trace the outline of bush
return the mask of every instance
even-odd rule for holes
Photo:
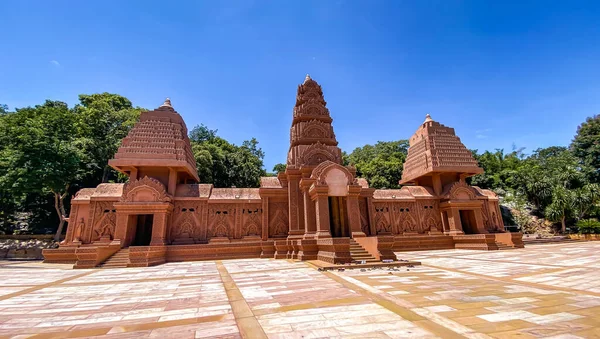
[[[577,222],[576,225],[578,229],[580,234],[600,234],[600,222],[596,219],[582,219]]]

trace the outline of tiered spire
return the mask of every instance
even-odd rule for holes
[[[427,176],[436,173],[452,173],[472,175],[483,172],[469,150],[464,146],[459,137],[456,136],[453,128],[447,127],[433,120],[429,114],[427,114],[425,120],[420,127],[409,140],[409,146],[408,153],[403,170],[401,184],[412,182],[421,177]]]
[[[178,172],[184,172],[197,181],[199,180],[196,167],[196,163],[192,152],[187,129],[182,118],[173,108],[168,97],[161,106],[153,111],[143,112],[140,116],[140,120],[134,126],[123,140],[113,159],[109,160],[109,165],[118,170],[126,173],[132,169],[157,168],[174,169]]]
[[[290,136],[290,150],[288,156],[288,165],[300,167],[303,166],[315,166],[324,161],[328,160],[341,163],[341,153],[331,123],[333,121],[326,106],[321,86],[307,74],[303,83],[299,85],[296,100],[296,104],[293,111],[293,118]]]

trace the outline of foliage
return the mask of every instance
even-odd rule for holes
[[[507,191],[515,185],[513,181],[514,176],[520,165],[524,156],[523,149],[514,150],[506,154],[503,149],[498,149],[494,152],[487,151],[482,154],[478,154],[476,150],[472,151],[475,159],[478,161],[479,166],[484,169],[484,173],[476,175],[470,179],[470,183],[475,186],[479,186],[480,188],[487,189]]]
[[[344,163],[355,166],[357,171],[357,176],[367,179],[371,187],[378,188],[399,188],[399,180],[401,179],[403,164],[406,158],[409,144],[407,140],[384,142],[380,141],[373,145],[366,145],[355,149],[349,154],[344,154]]]
[[[120,95],[107,93],[87,95],[79,95],[80,103],[72,108],[78,119],[77,131],[84,158],[82,159],[88,169],[82,187],[93,187],[102,182],[115,181],[119,181],[118,173],[108,166],[108,160],[115,154],[122,139],[126,136],[128,132],[139,119],[140,113],[145,110],[139,107],[134,107],[128,99]]]
[[[573,153],[581,162],[585,166],[589,169],[588,175],[591,181],[595,183],[600,183],[600,115],[594,115],[596,116],[586,118],[588,119],[578,127],[577,132],[570,146]]]
[[[42,105],[20,109],[13,113],[3,117],[3,127],[0,136],[0,143],[3,147],[0,151],[0,191],[9,192],[15,198],[14,203],[18,204],[24,202],[28,194],[53,195],[55,207],[59,221],[59,226],[56,237],[57,241],[64,224],[65,211],[63,202],[68,192],[69,186],[75,181],[80,180],[85,170],[80,166],[83,155],[82,149],[76,133],[77,117],[63,102],[55,101],[47,101]]]
[[[260,176],[265,176],[266,172],[263,168],[263,163],[264,153],[258,145],[258,141],[254,138],[248,141],[244,141],[241,146],[237,146],[228,142],[217,135],[217,130],[211,130],[203,124],[195,127],[190,131],[189,136],[192,147],[192,151],[195,157],[197,164],[198,172],[201,182],[206,183],[211,183],[218,187],[259,187]]]
[[[596,219],[582,219],[577,222],[576,225],[580,234],[600,234],[600,222]]]
[[[275,173],[284,172],[285,172],[287,165],[282,163],[279,163],[274,166],[272,171]]]

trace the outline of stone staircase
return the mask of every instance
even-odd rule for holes
[[[498,248],[498,250],[510,250],[514,248],[513,246],[510,246],[506,244],[501,242],[495,241],[495,243]]]
[[[356,261],[362,261],[362,260],[366,261],[366,263],[378,262],[378,260],[370,254],[358,243],[353,239],[351,237],[350,242],[350,254],[353,260]]]
[[[105,261],[96,267],[103,268],[126,268],[129,261],[129,248],[123,248],[110,257]]]

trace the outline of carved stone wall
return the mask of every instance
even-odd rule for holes
[[[112,202],[102,201],[95,201],[97,202],[92,202],[93,208],[89,210],[93,213],[90,219],[92,225],[90,238],[92,242],[94,241],[98,241],[102,238],[113,240],[114,238],[116,222],[116,211]]]
[[[417,205],[415,202],[400,202],[398,203],[394,203],[392,209],[394,217],[394,233],[398,234],[409,233],[419,233],[421,228],[420,223],[419,225],[420,220],[418,216]]]
[[[262,205],[257,203],[258,204],[244,204],[241,215],[241,238],[250,237],[258,237],[262,236]]]
[[[368,209],[367,200],[366,198],[359,198],[358,202],[360,215],[360,224],[362,232],[366,234],[365,235],[369,236],[371,235],[369,221]]]
[[[392,217],[390,213],[390,203],[384,202],[375,202],[374,205],[375,215],[374,219],[376,232],[379,234],[392,233]]]
[[[273,202],[269,204],[269,237],[287,237],[289,228],[288,207],[288,202]]]
[[[417,200],[417,206],[420,217],[420,226],[419,233],[424,233],[430,231],[436,231],[443,232],[443,228],[442,224],[441,215],[439,209],[439,202],[436,200]]]
[[[234,229],[236,209],[234,204],[210,204],[208,208],[209,210],[208,216],[209,220],[207,238],[234,238]]]
[[[175,204],[173,213],[171,217],[171,225],[169,235],[169,239],[170,241],[187,239],[190,242],[198,239],[202,237],[201,222],[202,208],[200,202],[188,201],[177,201]]]

